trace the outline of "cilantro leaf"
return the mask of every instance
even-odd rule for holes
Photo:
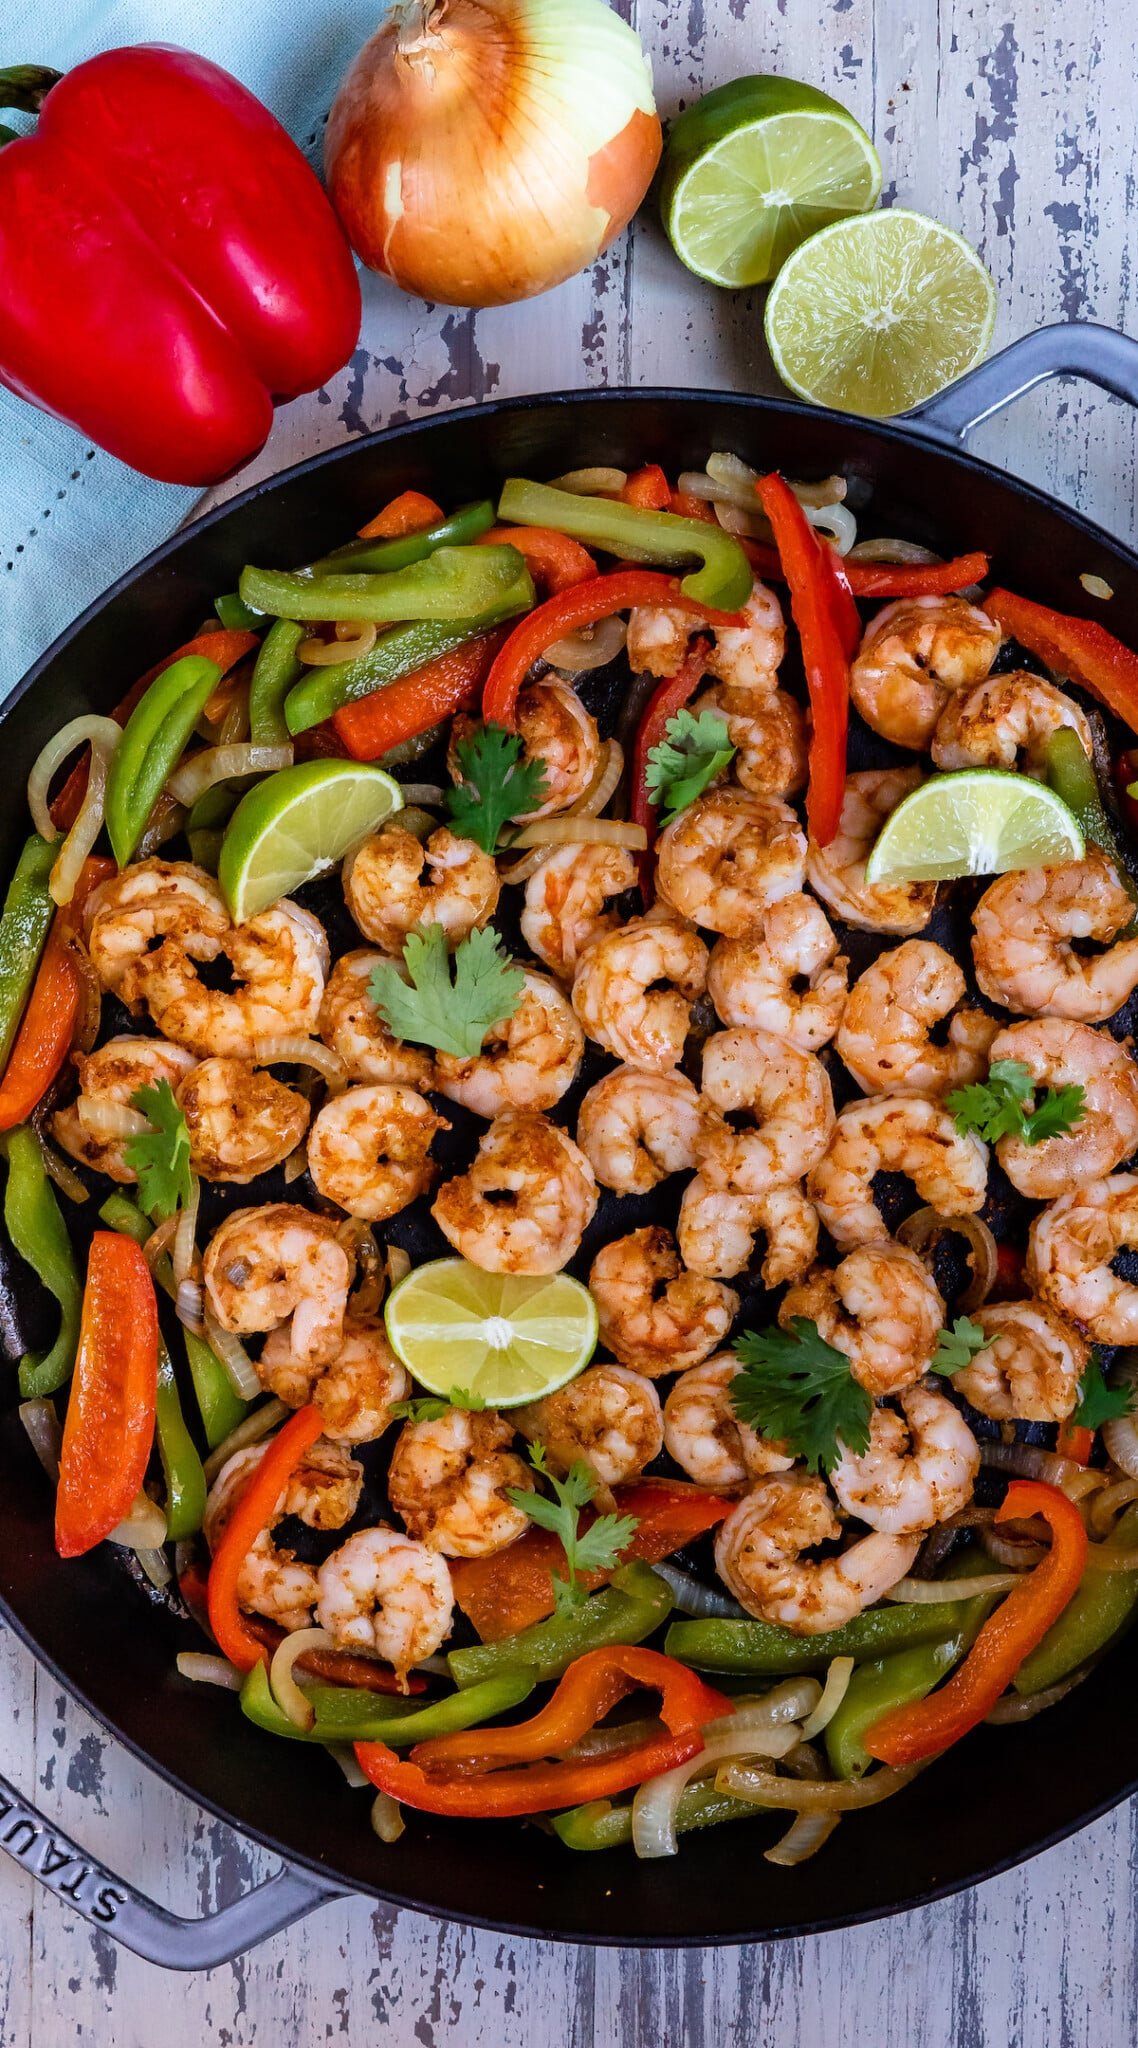
[[[930,1370],[944,1377],[951,1377],[957,1372],[967,1367],[975,1355],[987,1346],[989,1340],[982,1328],[966,1317],[957,1317],[950,1328],[943,1328],[938,1335],[936,1349],[930,1364]]]
[[[390,1409],[392,1417],[414,1423],[438,1420],[452,1408],[458,1408],[473,1412],[482,1412],[487,1404],[480,1396],[457,1387],[452,1387],[448,1396],[419,1396],[393,1403]]]
[[[668,816],[660,821],[666,823],[695,800],[732,759],[737,749],[730,743],[726,721],[715,712],[704,710],[697,715],[683,707],[666,723],[666,738],[650,748],[644,775],[650,802],[667,807]]]
[[[1006,1136],[1018,1137],[1031,1146],[1070,1130],[1085,1114],[1085,1090],[1077,1083],[1057,1089],[1048,1087],[1036,1100],[1033,1079],[1027,1065],[1015,1060],[1003,1060],[992,1063],[987,1082],[973,1084],[948,1094],[945,1104],[953,1115],[957,1131],[963,1135],[974,1131],[989,1143]]]
[[[598,1486],[594,1475],[584,1460],[576,1460],[562,1479],[549,1470],[544,1446],[537,1440],[530,1447],[530,1460],[537,1473],[548,1481],[554,1497],[520,1488],[508,1489],[508,1498],[536,1523],[558,1537],[566,1557],[567,1577],[551,1574],[557,1615],[579,1606],[588,1595],[580,1575],[614,1569],[639,1526],[636,1516],[608,1514],[596,1517],[583,1532],[579,1526],[581,1509],[591,1501]]]
[[[732,1346],[744,1369],[731,1382],[731,1403],[738,1418],[771,1440],[782,1442],[813,1471],[830,1470],[840,1459],[844,1447],[857,1454],[869,1448],[872,1399],[853,1377],[847,1355],[821,1338],[815,1321],[793,1316],[790,1330],[745,1331]]]
[[[523,759],[523,739],[494,723],[477,726],[454,746],[463,782],[447,791],[447,802],[455,829],[492,854],[504,823],[537,808],[548,788],[544,761]]]
[[[403,981],[396,963],[385,960],[374,967],[368,984],[371,998],[386,1025],[398,1039],[428,1045],[461,1058],[477,1056],[490,1029],[513,1015],[521,1000],[525,977],[500,948],[499,936],[491,929],[476,929],[460,944],[453,955],[454,981],[446,937],[437,923],[407,936],[403,955],[410,982]]]
[[[1098,1349],[1094,1346],[1079,1384],[1079,1402],[1072,1420],[1078,1426],[1094,1430],[1106,1421],[1127,1416],[1135,1410],[1135,1389],[1128,1385],[1108,1387],[1105,1381]]]
[[[159,1220],[172,1216],[180,1206],[187,1206],[192,1198],[191,1151],[188,1126],[168,1080],[162,1079],[155,1087],[143,1086],[132,1093],[132,1105],[147,1118],[153,1129],[138,1133],[124,1148],[124,1161],[137,1175],[141,1205]]]

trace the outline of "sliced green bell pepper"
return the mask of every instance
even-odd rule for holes
[[[1138,1570],[1110,1572],[1089,1568],[1067,1607],[1022,1664],[1013,1682],[1016,1693],[1032,1695],[1057,1683],[1107,1645],[1130,1621],[1138,1604]],[[1138,1503],[1128,1508],[1119,1519],[1111,1540],[1122,1545],[1138,1545]]]
[[[532,1692],[537,1681],[534,1673],[516,1668],[465,1692],[459,1691],[423,1706],[416,1701],[376,1695],[357,1688],[314,1685],[304,1687],[316,1715],[311,1731],[302,1731],[283,1713],[273,1697],[265,1664],[257,1663],[247,1675],[241,1689],[241,1707],[248,1717],[268,1732],[296,1739],[327,1743],[379,1741],[392,1746],[405,1745],[478,1726],[521,1703]]]
[[[487,612],[526,608],[534,602],[534,586],[521,554],[510,546],[443,548],[402,570],[387,573],[314,575],[306,572],[289,573],[245,567],[239,588],[246,601],[275,616],[308,621],[368,620],[375,623],[482,618]]]
[[[219,666],[202,656],[188,655],[173,663],[151,683],[130,716],[108,770],[104,814],[112,849],[120,868],[129,862],[165,783],[187,745],[205,705],[222,679]]]
[[[475,541],[494,524],[494,507],[488,499],[463,506],[430,529],[391,538],[357,539],[335,549],[312,565],[311,573],[318,575],[351,572],[390,572],[402,569],[428,556],[441,547],[467,545]]]
[[[1064,726],[1054,731],[1047,740],[1044,758],[1047,783],[1074,814],[1087,840],[1100,848],[1116,866],[1120,879],[1130,895],[1138,903],[1138,887],[1130,876],[1113,826],[1102,803],[1097,774],[1077,732],[1073,728]]]
[[[259,631],[264,624],[264,616],[247,606],[235,591],[218,596],[214,602],[214,610],[222,625],[231,630]]]
[[[301,1730],[285,1715],[272,1694],[266,1663],[260,1661],[250,1669],[243,1682],[239,1696],[241,1707],[247,1718],[268,1733],[299,1741],[316,1742],[327,1740],[310,1731]],[[403,1700],[384,1696],[383,1711],[394,1728],[400,1718],[408,1716],[418,1711],[417,1701],[411,1699]],[[314,1685],[305,1689],[308,1697],[316,1704],[322,1692],[342,1690]]]
[[[157,1443],[166,1483],[167,1538],[171,1541],[182,1540],[200,1531],[204,1515],[207,1489],[202,1463],[185,1423],[171,1358],[164,1342],[160,1340],[155,1414]]]
[[[58,846],[33,834],[25,841],[5,897],[0,924],[0,1073],[7,1063],[56,907],[50,895],[49,878],[59,851]]]
[[[288,694],[308,672],[296,656],[296,649],[306,636],[304,627],[291,619],[275,619],[261,646],[251,679],[249,699],[250,739],[254,745],[278,745],[287,743],[290,735],[283,708]]]
[[[513,477],[505,483],[499,501],[499,518],[506,523],[549,527],[631,562],[675,567],[694,560],[700,568],[684,577],[681,588],[691,600],[714,609],[733,611],[745,604],[753,587],[753,572],[739,540],[717,525],[596,497],[579,495]]]
[[[564,1844],[575,1851],[589,1852],[624,1846],[632,1839],[632,1804],[615,1805],[604,1799],[571,1809],[552,1818],[552,1827]],[[752,1802],[740,1800],[717,1791],[713,1778],[688,1785],[681,1794],[675,1817],[676,1833],[684,1833],[730,1821],[754,1818],[763,1810]]]
[[[834,1775],[845,1780],[860,1777],[873,1761],[863,1746],[864,1733],[892,1708],[923,1699],[960,1660],[970,1639],[963,1626],[950,1635],[856,1667],[844,1697],[823,1735]]]
[[[4,1221],[11,1243],[60,1305],[60,1330],[55,1342],[45,1354],[25,1353],[19,1365],[19,1388],[23,1400],[45,1398],[56,1392],[72,1374],[78,1344],[83,1292],[82,1278],[55,1192],[47,1175],[38,1141],[29,1125],[14,1128],[5,1138],[8,1172],[4,1201]]]
[[[835,1656],[852,1656],[859,1663],[950,1636],[960,1625],[960,1603],[938,1602],[926,1604],[899,1604],[868,1609],[837,1630],[807,1637],[758,1620],[682,1620],[671,1624],[665,1643],[666,1653],[700,1670],[748,1676],[779,1676],[822,1671]]]
[[[251,778],[243,777],[214,784],[199,797],[189,811],[185,824],[185,831],[195,863],[216,874],[224,828]]]
[[[466,644],[525,606],[521,603],[511,611],[497,611],[476,621],[455,619],[399,625],[379,638],[368,653],[346,663],[303,670],[303,679],[291,689],[283,706],[288,738],[325,721],[345,705],[365,698],[387,685]]]
[[[460,1689],[521,1665],[531,1668],[541,1682],[560,1676],[577,1657],[609,1644],[641,1642],[665,1621],[673,1605],[673,1594],[663,1579],[643,1562],[632,1562],[615,1573],[610,1586],[592,1595],[578,1607],[499,1640],[453,1651],[447,1656],[451,1674]]]

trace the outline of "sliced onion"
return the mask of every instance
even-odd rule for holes
[[[840,1824],[841,1816],[836,1813],[808,1813],[799,1812],[790,1827],[777,1844],[763,1852],[764,1860],[781,1867],[793,1867],[808,1860],[821,1848]]]
[[[848,550],[848,559],[880,564],[929,566],[942,563],[946,558],[933,551],[898,537],[880,537],[858,541]]]
[[[220,745],[200,750],[181,763],[167,780],[166,791],[176,802],[187,807],[192,806],[207,791],[218,783],[251,775],[268,774],[292,765],[294,754],[292,744],[272,745],[257,745],[242,743]]]
[[[1087,1568],[1107,1571],[1138,1570],[1138,1544],[1130,1545],[1107,1542],[1089,1543],[1087,1553]]]
[[[311,1731],[316,1714],[311,1702],[293,1677],[293,1669],[296,1662],[310,1651],[335,1650],[336,1646],[331,1636],[321,1628],[312,1627],[292,1632],[285,1637],[273,1653],[269,1668],[269,1683],[272,1694],[281,1710],[294,1725],[303,1732]]]
[[[1030,1536],[1015,1535],[1007,1528],[998,1528],[990,1524],[979,1528],[981,1547],[992,1560],[1010,1572],[1021,1575],[1035,1567],[1045,1554],[1045,1546]]]
[[[646,851],[648,833],[643,825],[621,820],[564,815],[538,821],[522,829],[512,843],[514,848],[529,848],[571,844],[606,844],[636,851]]]
[[[445,801],[446,793],[442,785],[426,783],[406,783],[401,785],[405,805],[433,809],[440,809]],[[401,814],[395,813],[396,818],[401,821]]]
[[[897,1240],[920,1255],[930,1247],[935,1250],[936,1243],[945,1234],[952,1233],[962,1237],[969,1246],[967,1261],[972,1278],[956,1305],[963,1315],[982,1307],[990,1293],[998,1272],[998,1248],[990,1228],[975,1215],[948,1217],[926,1205],[904,1220],[895,1233]]]
[[[616,739],[609,739],[602,750],[594,778],[588,789],[562,814],[564,819],[598,817],[617,790],[623,772],[624,751]],[[545,850],[539,847],[507,868],[499,870],[503,884],[521,884],[540,866]]]
[[[1022,1580],[1022,1572],[1012,1569],[1002,1572],[949,1580],[906,1578],[899,1581],[885,1596],[888,1601],[903,1604],[937,1604],[971,1599],[985,1593],[1000,1593],[1008,1591]]]
[[[87,1052],[94,1046],[101,1023],[102,990],[85,945],[76,933],[69,932],[65,940],[67,950],[80,983],[80,1006],[72,1034],[72,1051]]]
[[[667,1562],[656,1563],[652,1568],[672,1589],[676,1612],[697,1618],[744,1618],[745,1610],[729,1596]]]
[[[227,746],[247,741],[250,729],[250,689],[248,681],[240,681],[230,692],[218,729],[218,744]]]
[[[177,1653],[175,1664],[180,1675],[193,1682],[209,1684],[233,1691],[239,1691],[243,1682],[244,1674],[226,1658],[212,1653],[190,1651]]]
[[[291,1185],[307,1171],[308,1157],[307,1137],[294,1148],[283,1163],[283,1178],[286,1185]]]
[[[171,1582],[173,1574],[164,1550],[160,1548],[137,1548],[135,1552],[137,1563],[152,1586],[159,1591],[164,1590]]]
[[[325,1745],[328,1754],[340,1768],[345,1780],[351,1789],[363,1789],[371,1783],[359,1764],[352,1746],[347,1743],[330,1743]]]
[[[128,1104],[109,1100],[103,1097],[91,1097],[79,1096],[76,1105],[77,1118],[83,1130],[89,1135],[98,1139],[111,1142],[128,1139],[152,1128],[145,1115]]]
[[[201,1284],[196,1280],[188,1277],[177,1284],[175,1299],[175,1312],[183,1326],[200,1336],[204,1334],[204,1298]]]
[[[627,481],[627,472],[616,467],[593,466],[572,470],[552,480],[549,487],[580,495],[600,495],[622,491]]]
[[[184,806],[163,790],[157,798],[132,858],[138,860],[150,858],[163,845],[180,833],[186,821],[187,812]]]
[[[142,1247],[144,1256],[152,1274],[159,1262],[168,1252],[178,1228],[178,1215],[175,1213],[158,1224],[151,1233]]]
[[[211,1485],[230,1458],[239,1451],[259,1442],[286,1421],[291,1410],[274,1396],[244,1418],[209,1454],[202,1464],[207,1485]]]
[[[1089,1507],[1089,1519],[1092,1530],[1099,1536],[1107,1536],[1121,1511],[1138,1499],[1138,1480],[1125,1478],[1108,1485],[1095,1496]]]
[[[62,1446],[62,1428],[53,1404],[46,1400],[29,1400],[20,1404],[18,1411],[20,1421],[43,1469],[53,1485],[58,1484],[60,1458]]]
[[[1138,1480],[1138,1415],[1132,1414],[1110,1419],[1101,1425],[1101,1433],[1104,1445],[1114,1464],[1131,1479]],[[1114,1362],[1110,1376],[1112,1385],[1133,1387],[1138,1381],[1138,1350],[1129,1349],[1119,1353]]]
[[[45,1171],[54,1184],[75,1203],[85,1203],[90,1197],[90,1192],[70,1164],[49,1144],[40,1130],[33,1124]]]
[[[1021,1477],[1038,1480],[1058,1488],[1076,1503],[1102,1483],[1102,1475],[1091,1471],[1071,1460],[1037,1446],[1020,1443],[1001,1444],[985,1441],[980,1444],[981,1461],[983,1465]]]
[[[223,1329],[206,1307],[204,1314],[205,1329],[208,1342],[225,1369],[235,1392],[244,1400],[254,1399],[263,1389],[252,1362],[236,1334]]]
[[[381,1841],[389,1845],[395,1843],[405,1831],[405,1823],[400,1806],[391,1795],[380,1790],[375,1796],[370,1811],[370,1823],[374,1832]]]
[[[1084,1681],[1093,1667],[1089,1662],[1052,1686],[1036,1693],[1021,1696],[1012,1692],[1000,1698],[985,1718],[990,1725],[1007,1725],[1024,1722],[1057,1703]]]
[[[643,1860],[674,1855],[679,1851],[675,1823],[679,1801],[689,1781],[729,1758],[758,1757],[777,1759],[795,1746],[801,1737],[796,1725],[779,1725],[774,1718],[741,1726],[747,1717],[740,1714],[712,1724],[704,1731],[704,1750],[684,1764],[644,1782],[636,1791],[632,1805],[632,1840],[636,1855]]]
[[[140,1491],[126,1516],[110,1533],[108,1541],[137,1551],[157,1549],[166,1542],[167,1526],[165,1512],[144,1492]]]
[[[847,1655],[831,1659],[820,1701],[801,1726],[801,1740],[808,1741],[823,1731],[838,1710],[846,1694],[854,1668],[855,1660]]]
[[[315,635],[307,637],[300,642],[296,650],[296,658],[307,665],[323,666],[337,665],[352,661],[369,653],[376,643],[378,629],[376,623],[369,621],[351,622],[351,637],[335,637],[329,642]]]
[[[297,1064],[309,1066],[321,1074],[332,1090],[342,1090],[347,1084],[347,1071],[343,1061],[335,1052],[318,1041],[297,1035],[277,1038],[257,1038],[253,1046],[253,1062],[260,1066]]]
[[[770,541],[771,531],[769,522],[757,507],[757,501],[747,510],[731,501],[715,500],[713,506],[716,521],[724,530],[737,536],[760,541]]]
[[[756,487],[759,480],[759,473],[735,455],[722,452],[714,452],[708,456],[706,466],[707,475],[722,493],[724,502],[735,504],[742,509],[757,510],[759,502]]]
[[[90,758],[87,782],[80,809],[55,861],[49,880],[49,890],[53,901],[62,908],[72,901],[81,871],[101,831],[104,820],[104,802],[109,765],[123,732],[113,720],[99,720],[102,733],[90,735]]]
[[[614,614],[590,627],[583,628],[550,645],[545,651],[544,658],[551,667],[573,674],[583,673],[607,664],[623,651],[627,638],[627,621],[620,615]]]
[[[657,1717],[645,1717],[613,1725],[594,1728],[570,1746],[556,1751],[559,1760],[572,1762],[594,1760],[601,1757],[618,1755],[657,1739],[665,1732],[663,1724]]]
[[[381,1306],[386,1288],[386,1272],[383,1255],[370,1227],[366,1227],[353,1248],[358,1278],[348,1304],[351,1314],[361,1317],[373,1317]]]
[[[411,1270],[411,1259],[406,1250],[399,1245],[389,1244],[386,1253],[386,1268],[389,1289],[393,1289]]]
[[[856,542],[857,534],[857,524],[855,516],[843,503],[830,503],[819,507],[803,506],[804,513],[809,523],[817,530],[827,533],[837,554],[844,557]]]
[[[1081,572],[1079,578],[1080,583],[1089,595],[1103,601],[1110,601],[1114,595],[1114,589],[1105,579],[1095,573]]]
[[[802,1812],[841,1812],[874,1806],[906,1787],[926,1766],[926,1760],[900,1767],[882,1767],[855,1781],[810,1782],[778,1776],[758,1763],[728,1762],[716,1772],[716,1790],[761,1806],[792,1808]]]
[[[122,730],[112,719],[84,713],[69,721],[46,743],[34,763],[27,782],[27,798],[36,832],[49,843],[53,843],[61,836],[51,816],[48,799],[50,785],[58,769],[70,755],[85,743],[101,746],[105,760],[110,758],[122,737]]]
[[[201,1195],[201,1184],[197,1174],[190,1172],[190,1200],[178,1213],[173,1242],[173,1267],[174,1279],[178,1289],[191,1278],[196,1252],[195,1239]]]

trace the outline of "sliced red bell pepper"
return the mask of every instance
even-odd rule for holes
[[[82,969],[75,956],[74,945],[85,901],[98,884],[116,872],[114,861],[92,856],[84,863],[70,904],[56,912],[0,1085],[0,1131],[8,1130],[27,1120],[57,1075],[73,1043],[81,1011],[84,989]]]
[[[647,509],[673,511],[672,494],[664,472],[660,465],[651,463],[628,475],[619,495],[622,502]]]
[[[143,1253],[133,1240],[117,1232],[99,1231],[93,1236],[88,1263],[77,1354],[64,1426],[55,1519],[55,1547],[62,1558],[80,1556],[108,1536],[129,1511],[143,1483],[154,1433],[159,1337],[154,1286]]]
[[[692,1760],[704,1746],[699,1729],[691,1729],[678,1736],[661,1736],[627,1752],[591,1760],[531,1765],[492,1774],[447,1779],[431,1777],[414,1760],[401,1760],[395,1751],[380,1743],[356,1743],[354,1753],[372,1785],[413,1809],[454,1818],[510,1818],[561,1810],[619,1794]]]
[[[981,582],[986,578],[989,567],[989,555],[975,552],[935,564],[893,564],[851,560],[847,557],[838,557],[855,599],[896,599],[932,595],[951,594]],[[742,544],[750,562],[764,580],[785,581],[777,549],[768,543],[744,540]]]
[[[1138,783],[1138,750],[1125,750],[1118,757],[1114,765],[1114,779],[1119,805],[1132,832],[1138,833],[1138,798],[1130,794],[1131,787]]]
[[[848,659],[860,630],[848,584],[843,584],[834,568],[832,553],[825,550],[786,481],[777,473],[762,477],[757,490],[773,529],[799,635],[812,713],[806,800],[807,821],[817,845],[827,846],[838,832],[845,786],[849,693]]]
[[[718,523],[711,503],[694,495],[676,490],[671,493],[668,509],[677,516],[701,521],[710,524]],[[745,549],[748,544],[743,542]]]
[[[500,525],[492,528],[480,537],[480,545],[512,545],[523,556],[534,580],[551,596],[597,576],[595,560],[580,543],[552,528]]]
[[[415,490],[407,490],[392,500],[357,532],[357,537],[362,539],[383,538],[397,538],[427,530],[441,522],[444,517],[443,509],[428,496]]]
[[[1077,1506],[1056,1488],[1037,1481],[1013,1480],[995,1517],[997,1523],[1041,1514],[1051,1529],[1051,1546],[1041,1561],[1011,1592],[984,1624],[969,1653],[945,1685],[918,1702],[893,1709],[871,1727],[862,1739],[870,1755],[887,1764],[902,1766],[936,1756],[980,1723],[1013,1679],[1017,1670],[1071,1600],[1082,1578],[1088,1547],[1087,1533]]]
[[[1068,1418],[1059,1425],[1056,1442],[1057,1454],[1085,1467],[1089,1465],[1094,1446],[1095,1436],[1094,1430],[1074,1422],[1072,1418]]]
[[[1062,613],[997,587],[984,599],[984,609],[1008,635],[1018,641],[1060,677],[1084,687],[1138,733],[1138,655],[1095,621]]]
[[[661,680],[647,702],[635,738],[631,765],[629,810],[630,820],[643,826],[647,835],[647,848],[637,858],[641,892],[646,906],[651,904],[653,893],[653,848],[658,826],[658,807],[651,802],[647,780],[648,758],[652,748],[665,738],[667,724],[691,699],[703,679],[710,642],[698,638],[691,645],[678,670],[671,676]]]
[[[334,730],[352,758],[366,761],[377,760],[395,746],[428,730],[456,711],[474,708],[497,651],[501,649],[507,633],[503,627],[473,639],[363,698],[339,708],[333,715]]]
[[[270,1525],[279,1497],[309,1448],[323,1432],[323,1418],[313,1405],[295,1411],[269,1444],[246,1489],[237,1500],[212,1559],[206,1596],[210,1627],[222,1653],[241,1670],[249,1670],[257,1662],[268,1662],[268,1652],[251,1628],[238,1603],[238,1584],[245,1557],[259,1535]]]

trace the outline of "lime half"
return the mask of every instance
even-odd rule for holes
[[[341,760],[313,760],[280,770],[254,786],[239,802],[226,830],[219,857],[218,878],[234,921],[243,923],[342,859],[348,849],[403,806],[400,784],[378,767]]]
[[[456,1388],[479,1396],[489,1407],[506,1408],[532,1401],[563,1386],[588,1362],[597,1341],[597,1313],[588,1289],[569,1275],[533,1276],[487,1273],[458,1257],[434,1261],[414,1270],[393,1289],[385,1308],[386,1331],[395,1353],[420,1385],[445,1398]]]
[[[866,864],[865,877],[870,885],[909,881],[937,881],[1026,869],[1082,858],[1085,850],[1084,834],[1071,810],[1051,789],[1029,777],[997,770],[973,769],[931,777],[900,804],[884,825]]]
[[[660,201],[662,221],[676,254],[695,273],[722,287],[745,287],[773,278],[790,252],[821,226],[875,205],[881,189],[881,165],[869,136],[838,102],[808,85],[770,75],[742,78],[709,93],[681,115],[672,128],[665,159]]]
[[[766,339],[779,377],[797,394],[816,403],[866,416],[883,417],[900,413],[924,401],[979,363],[989,348],[996,314],[996,288],[978,256],[956,231],[910,210],[892,209],[839,221],[811,236],[788,258],[768,296],[765,318]]]

